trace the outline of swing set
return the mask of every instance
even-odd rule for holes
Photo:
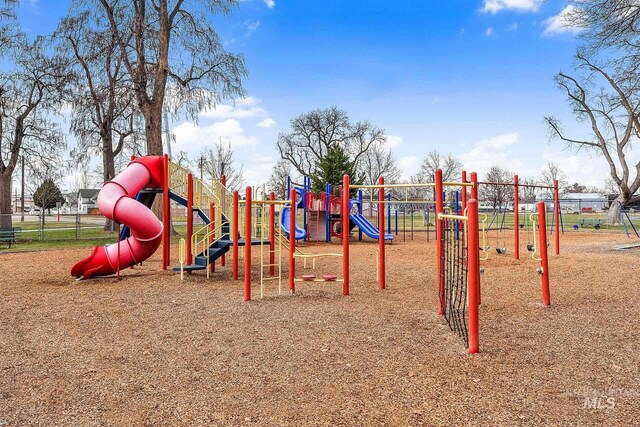
[[[476,181],[477,186],[472,188],[483,186],[500,186],[513,187],[514,213],[514,259],[520,259],[520,228],[527,224],[520,224],[519,216],[520,212],[519,205],[519,188],[525,188],[545,189],[553,191],[553,212],[550,231],[554,234],[555,246],[555,254],[560,255],[560,227],[557,225],[561,224],[560,213],[559,188],[557,180],[554,180],[554,185],[550,186],[531,184],[522,184],[519,182],[518,175],[514,175],[514,182],[508,182]],[[507,209],[501,205],[497,211],[494,210],[494,214],[488,228],[491,229],[491,225],[496,221],[496,252],[501,255],[507,254],[506,241],[503,236],[503,245],[499,246],[500,240],[500,236],[505,230],[505,224]],[[497,225],[497,220],[500,215],[502,212],[502,216],[499,228]],[[530,252],[533,247],[528,240],[527,248]],[[462,175],[465,176],[465,171]]]

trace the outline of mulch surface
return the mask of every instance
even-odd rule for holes
[[[614,246],[632,242],[623,235],[579,232],[563,236],[561,257],[550,256],[551,307],[542,306],[539,276],[522,237],[522,261],[514,261],[512,246],[505,257],[492,252],[483,266],[479,355],[468,355],[462,342],[436,314],[437,293],[434,242],[398,242],[387,246],[388,290],[378,290],[375,278],[376,243],[354,241],[351,250],[351,296],[341,297],[341,282],[299,282],[294,296],[279,293],[276,281],[267,283],[263,300],[259,296],[259,248],[254,246],[253,302],[242,302],[242,283],[231,281],[230,267],[220,268],[209,280],[200,272],[180,282],[178,274],[161,271],[159,254],[137,269],[124,271],[121,282],[109,277],[77,283],[69,274],[71,266],[91,252],[86,249],[0,255],[0,426],[185,425],[351,426],[356,425],[633,425],[640,418],[640,289],[640,250],[613,251]],[[317,270],[300,269],[299,274],[341,274],[341,259],[321,258]],[[309,245],[305,251],[340,251],[340,245]]]

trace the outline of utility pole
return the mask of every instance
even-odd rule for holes
[[[204,162],[205,160],[203,155],[201,155],[199,159],[200,178],[201,182],[204,182],[203,178],[203,174]]]
[[[25,167],[24,156],[22,156],[21,161],[21,222],[24,222],[24,211],[25,191]]]

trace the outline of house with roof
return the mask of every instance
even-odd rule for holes
[[[77,197],[77,210],[78,214],[94,214],[99,213],[97,206],[97,199],[100,189],[79,189]]]

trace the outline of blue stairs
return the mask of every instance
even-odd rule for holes
[[[188,204],[186,199],[175,193],[171,191],[169,191],[169,195],[170,199],[181,205],[186,207]],[[204,222],[206,225],[210,222],[208,217],[203,211],[196,207],[193,207],[193,211],[197,212],[199,216]]]
[[[211,244],[209,248],[209,258],[207,263],[207,257],[205,252],[196,255],[193,261],[193,264],[184,266],[184,271],[190,271],[203,270],[207,268],[207,265],[212,263],[223,255],[228,252],[231,246],[230,241],[220,239]],[[175,271],[180,271],[180,266],[172,268]]]

